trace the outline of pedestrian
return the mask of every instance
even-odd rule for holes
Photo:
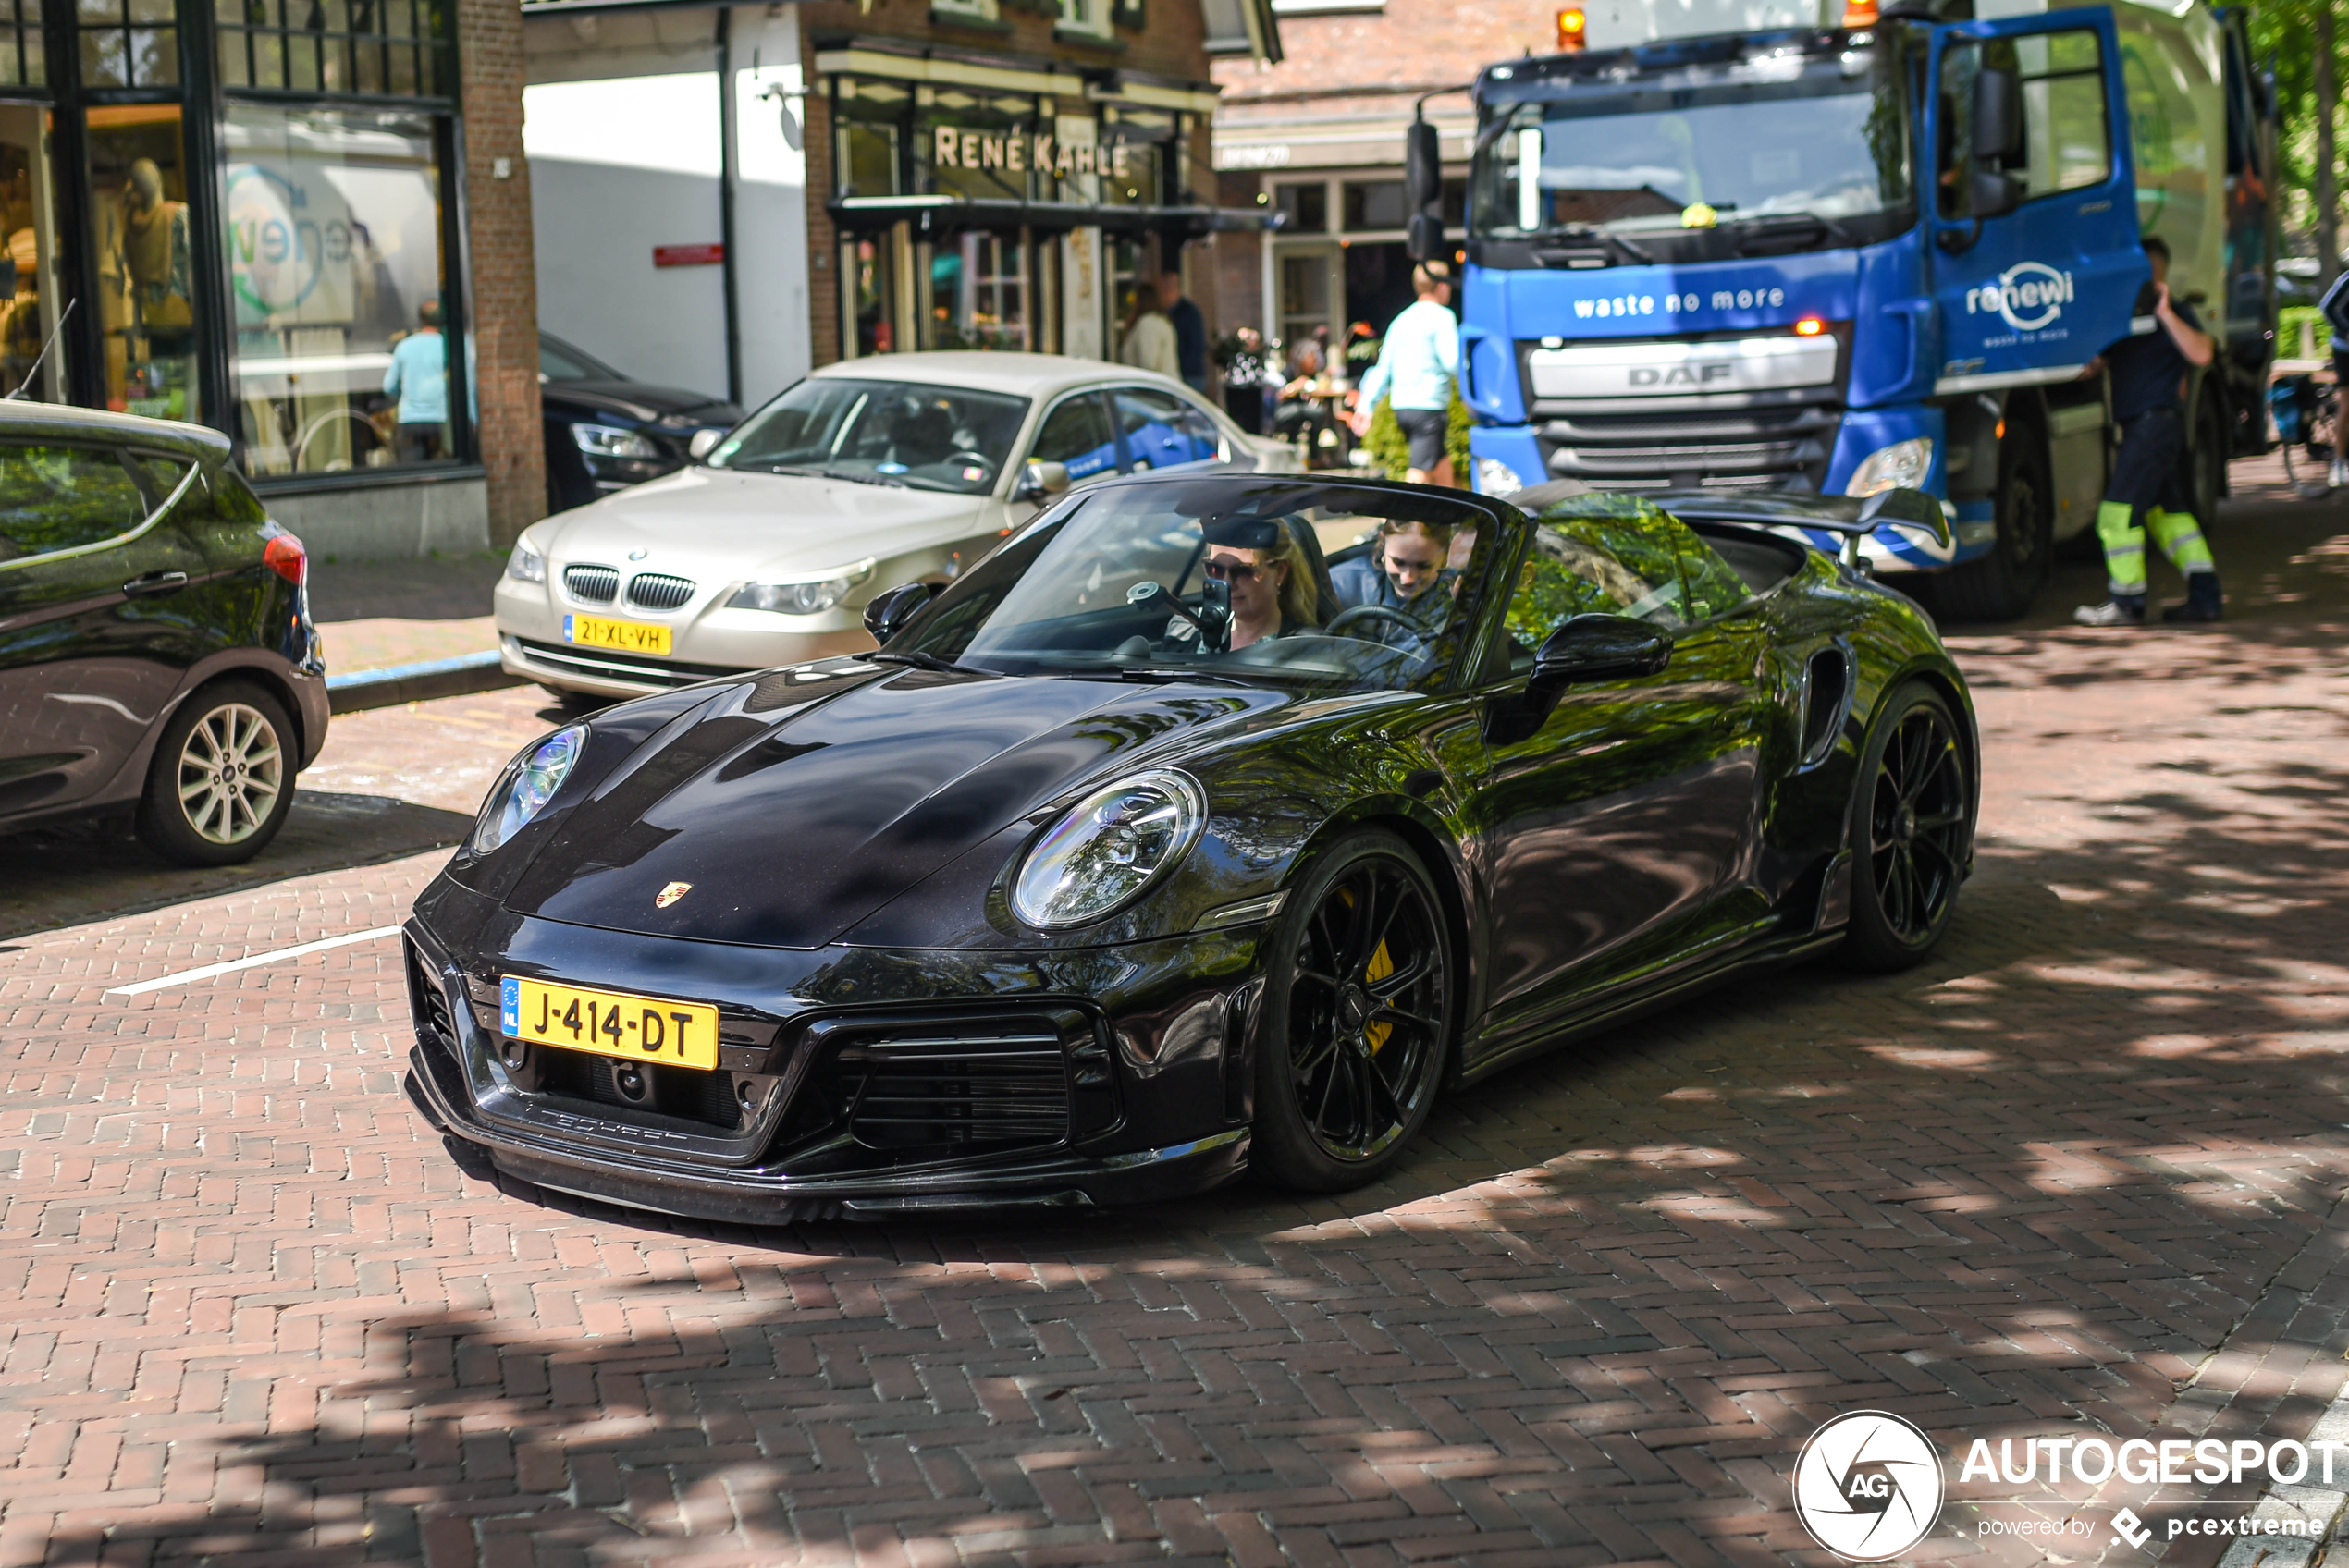
[[[2318,308],[2331,330],[2330,348],[2335,383],[2336,409],[2343,406],[2340,400],[2349,390],[2349,269],[2339,275],[2322,298]],[[2349,487],[2349,456],[2337,446],[2329,474],[2329,484],[2335,489]]]
[[[1253,435],[1262,435],[1266,363],[1261,337],[1254,328],[1243,326],[1236,333],[1236,346],[1224,369],[1224,404],[1227,411],[1245,433]]]
[[[383,395],[398,398],[395,450],[399,461],[405,463],[433,460],[442,456],[444,427],[449,416],[447,391],[447,346],[441,331],[441,307],[438,300],[427,300],[419,307],[419,330],[402,338],[395,347],[382,384]]]
[[[1459,351],[1457,325],[1449,309],[1450,283],[1421,264],[1412,272],[1416,300],[1389,325],[1375,365],[1361,382],[1351,423],[1358,436],[1366,435],[1378,400],[1384,393],[1408,445],[1407,480],[1415,484],[1454,484],[1447,447],[1450,400],[1458,372]]]
[[[2082,626],[2140,626],[2146,619],[2147,583],[2145,556],[2146,532],[2186,578],[2187,598],[2163,610],[2165,622],[2216,621],[2221,618],[2223,601],[2215,563],[2194,512],[2195,504],[2184,476],[2185,440],[2183,402],[2189,367],[2211,364],[2215,347],[2190,307],[2171,299],[2167,283],[2170,250],[2158,237],[2142,241],[2152,269],[2151,309],[2157,329],[2110,345],[2087,369],[2092,375],[2100,365],[2110,372],[2112,416],[2121,432],[2121,445],[2097,520],[2108,570],[2109,599],[2101,605],[2078,606],[2074,619]]]
[[[1181,273],[1171,271],[1162,274],[1158,289],[1159,302],[1175,334],[1178,378],[1204,396],[1208,392],[1209,340],[1204,318],[1195,302],[1185,296]]]
[[[1161,308],[1156,287],[1145,279],[1136,283],[1133,309],[1123,330],[1118,357],[1122,363],[1180,379],[1175,331]]]

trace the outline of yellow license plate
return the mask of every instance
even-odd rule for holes
[[[671,653],[671,630],[669,626],[578,615],[566,614],[563,618],[563,639],[567,643],[665,656]]]
[[[714,1006],[629,995],[506,976],[500,986],[501,1030],[506,1035],[527,1041],[628,1060],[710,1070],[718,1064],[718,1012]]]

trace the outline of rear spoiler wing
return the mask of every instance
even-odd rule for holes
[[[1673,492],[1645,496],[1662,508],[1685,521],[1717,521],[1774,528],[1790,527],[1841,535],[1841,558],[1856,565],[1859,541],[1887,523],[1920,530],[1945,550],[1952,546],[1952,533],[1941,503],[1924,491],[1899,486],[1862,497],[1764,492],[1749,495]]]

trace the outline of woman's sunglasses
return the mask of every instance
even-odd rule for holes
[[[1204,563],[1203,570],[1209,578],[1220,581],[1254,581],[1263,569],[1249,563],[1211,559]]]

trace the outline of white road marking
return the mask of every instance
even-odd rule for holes
[[[402,927],[393,925],[348,934],[314,942],[244,957],[238,960],[207,965],[123,986],[110,988],[103,994],[106,998],[134,996],[333,949],[398,935]]]

